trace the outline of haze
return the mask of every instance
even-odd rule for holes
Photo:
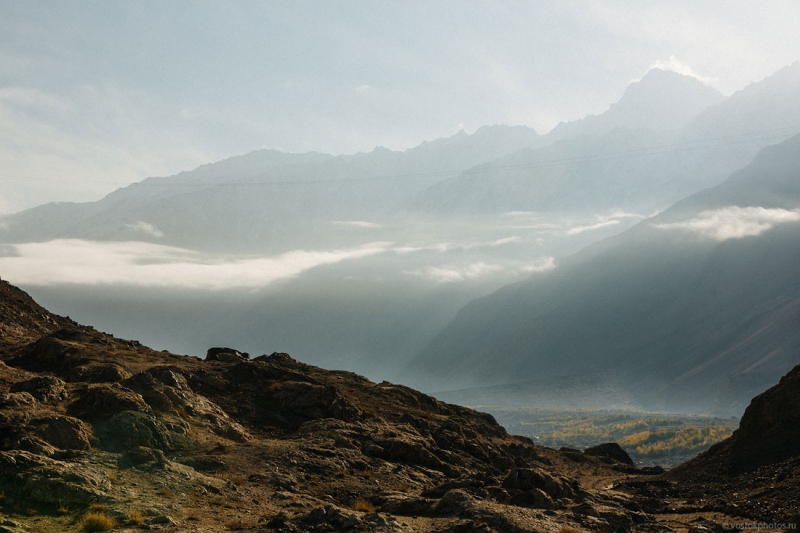
[[[0,30],[0,275],[53,311],[156,348],[202,357],[210,346],[227,346],[254,354],[284,351],[304,362],[406,383],[468,405],[636,408],[738,416],[747,402],[798,363],[800,339],[793,319],[800,310],[800,109],[800,6],[795,2],[572,3],[475,2],[452,3],[156,2],[4,3]]]
[[[263,5],[241,2],[0,2],[0,162],[0,213],[14,212],[50,201],[93,201],[117,188],[153,175],[167,175],[263,147],[298,153],[315,150],[335,154],[369,151],[378,145],[400,150],[465,129],[469,133],[486,124],[522,124],[544,134],[560,122],[600,113],[619,98],[627,85],[656,66],[694,75],[728,95],[798,59],[800,6],[789,0],[752,3],[708,2],[587,2],[524,2],[272,2]]]

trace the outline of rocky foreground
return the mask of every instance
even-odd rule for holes
[[[611,445],[584,452],[535,447],[529,439],[510,435],[489,415],[442,402],[408,388],[385,382],[377,384],[352,373],[321,370],[278,353],[252,358],[229,349],[211,350],[206,360],[154,351],[51,314],[18,289],[0,280],[0,532],[99,531],[113,523],[115,531],[405,531],[432,532],[717,531],[724,524],[797,521],[800,468],[796,425],[782,437],[788,410],[797,413],[799,369],[782,381],[776,399],[754,404],[742,420],[742,427],[733,438],[673,472],[634,467],[619,448]],[[768,439],[757,445],[758,435],[744,433],[754,420],[768,420]],[[744,441],[760,460],[742,461]],[[88,514],[112,519],[104,526],[85,521]]]

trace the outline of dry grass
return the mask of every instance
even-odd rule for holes
[[[89,513],[90,512],[106,512],[109,510],[109,506],[107,504],[99,503],[92,503],[88,508]]]
[[[170,488],[164,487],[157,491],[157,495],[158,494],[164,498],[169,499],[175,498],[176,494],[174,490]]]
[[[127,514],[127,522],[132,525],[141,525],[144,521],[144,517],[140,511],[132,511]]]
[[[245,476],[236,474],[234,475],[230,475],[225,478],[226,479],[236,485],[243,485],[247,483],[248,483],[248,478]]]
[[[103,532],[112,530],[117,525],[115,520],[104,513],[98,512],[87,512],[78,523],[78,526],[81,531],[89,533],[92,532]]]
[[[355,502],[353,506],[353,510],[361,512],[365,512],[370,513],[375,511],[374,505],[367,501],[362,499],[360,499]]]
[[[112,484],[116,485],[120,484],[120,480],[118,476],[117,472],[110,470],[106,472],[106,476],[107,478]]]
[[[581,533],[579,529],[573,528],[574,527],[564,525],[559,528],[558,533]]]

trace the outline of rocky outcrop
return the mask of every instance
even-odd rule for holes
[[[15,450],[17,451],[0,451],[0,488],[5,489],[6,494],[12,490],[16,493],[35,501],[52,503],[69,502],[76,504],[86,504],[102,500],[111,486],[107,478],[87,465],[79,463],[54,460],[30,452]]]
[[[68,399],[68,393],[66,389],[66,383],[62,380],[53,376],[38,376],[27,380],[14,383],[11,387],[11,392],[25,392],[29,393],[43,403],[55,404]]]
[[[633,466],[634,463],[630,456],[616,443],[605,443],[585,449],[583,453],[588,456],[598,457],[604,460],[621,463],[627,465]]]
[[[667,531],[645,512],[668,512],[674,484],[664,480],[649,484],[620,478],[652,473],[632,466],[617,445],[603,445],[593,450],[560,452],[535,446],[530,439],[509,435],[491,416],[444,402],[409,388],[386,382],[376,383],[352,373],[322,370],[280,353],[253,358],[231,349],[213,349],[206,360],[160,352],[74,324],[31,311],[44,326],[31,326],[12,339],[0,337],[0,483],[0,509],[32,509],[42,513],[36,527],[46,532],[73,529],[78,513],[91,504],[101,504],[122,523],[133,505],[147,528],[206,531],[238,530],[311,531],[527,532],[534,531]],[[789,418],[767,418],[747,431],[763,431],[774,438],[776,458],[792,452],[791,443],[775,433]],[[583,469],[590,470],[606,483],[599,489],[595,478],[583,483]],[[787,401],[780,395],[753,410],[772,413],[771,403]],[[638,483],[634,496],[624,496],[624,483]],[[24,316],[21,295],[13,308]]]
[[[684,514],[704,509],[733,516],[732,523],[762,522],[768,524],[795,524],[800,522],[800,509],[796,496],[800,491],[800,375],[800,366],[796,366],[778,384],[754,398],[742,417],[740,427],[727,439],[715,445],[689,462],[650,480],[625,480],[619,486],[639,496],[642,507],[652,512],[663,512],[673,509]],[[721,530],[720,524],[710,523],[714,527],[696,526],[696,531]],[[682,502],[677,508],[674,502]]]
[[[778,463],[795,458],[800,458],[800,366],[797,366],[781,379],[779,383],[753,399],[741,419],[740,426],[731,437],[717,444],[679,470],[691,471],[701,468],[726,468],[732,473],[740,473],[754,470],[759,467]]]
[[[206,361],[218,361],[228,363],[244,361],[249,359],[249,354],[247,353],[240,352],[234,349],[222,347],[215,347],[207,350]]]

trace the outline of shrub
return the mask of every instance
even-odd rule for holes
[[[142,513],[138,511],[132,511],[127,514],[127,520],[129,524],[135,525],[139,525],[143,523],[144,519]]]
[[[353,508],[355,511],[364,512],[370,513],[375,511],[374,505],[367,501],[362,499],[360,499],[355,502]]]
[[[95,532],[103,532],[112,530],[116,525],[116,521],[111,517],[103,513],[97,512],[88,512],[83,517],[78,524],[80,530],[88,533]]]

